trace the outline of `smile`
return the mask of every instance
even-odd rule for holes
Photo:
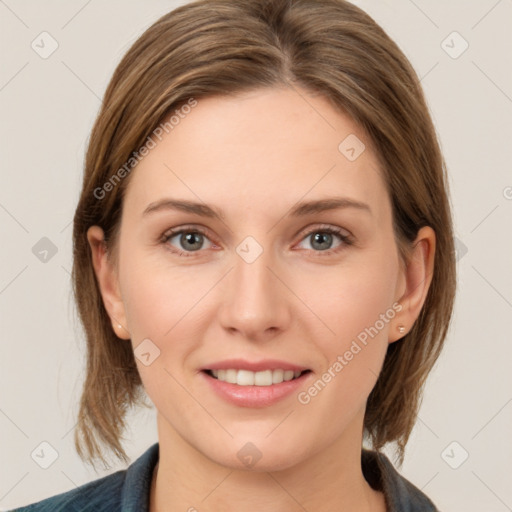
[[[238,407],[253,408],[263,408],[268,407],[297,394],[314,376],[311,370],[272,368],[263,369],[259,368],[255,371],[245,369],[231,368],[229,366],[224,368],[204,369],[198,373],[209,390],[224,401]]]

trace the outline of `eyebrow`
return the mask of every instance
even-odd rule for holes
[[[310,201],[304,201],[296,204],[286,216],[291,217],[301,217],[317,213],[339,209],[353,208],[373,214],[368,204],[346,197],[332,197]],[[167,198],[152,203],[144,210],[143,216],[160,211],[171,210],[181,211],[194,214],[205,217],[217,219],[222,221],[225,217],[223,212],[219,209],[209,205],[186,200],[179,200]]]

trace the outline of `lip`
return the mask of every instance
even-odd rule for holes
[[[268,407],[294,394],[296,395],[305,382],[313,373],[309,371],[292,380],[266,386],[243,386],[218,380],[205,370],[234,369],[248,370],[256,372],[271,369],[278,369],[298,371],[310,370],[304,367],[276,360],[266,360],[258,362],[251,362],[233,359],[212,364],[202,370],[198,374],[218,396],[229,403],[240,407],[253,408],[261,408]]]

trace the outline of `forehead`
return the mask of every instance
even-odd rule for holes
[[[230,210],[239,215],[275,215],[274,210],[290,206],[298,201],[340,195],[371,204],[375,216],[386,215],[389,206],[381,171],[367,135],[352,119],[333,108],[326,99],[299,89],[262,89],[230,96],[217,96],[198,99],[195,107],[182,112],[178,122],[161,135],[161,140],[155,139],[156,145],[133,170],[125,201],[141,212],[152,202],[168,197],[185,198],[219,206],[224,212]]]

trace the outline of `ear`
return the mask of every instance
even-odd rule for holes
[[[432,280],[434,267],[434,259],[436,244],[436,238],[434,230],[430,226],[425,226],[419,230],[416,238],[412,245],[412,251],[406,265],[406,269],[402,270],[401,281],[405,283],[405,290],[401,296],[396,300],[401,304],[402,308],[395,317],[389,337],[389,342],[391,343],[402,338],[409,332],[420,313],[427,296],[428,291]],[[404,333],[399,332],[398,326],[402,325],[405,329]]]
[[[112,263],[108,260],[106,244],[104,238],[104,231],[98,226],[91,226],[87,232],[87,237],[92,253],[93,265],[105,307],[110,318],[114,332],[118,337],[126,340],[131,339],[127,327],[124,305],[121,297],[116,269]]]

